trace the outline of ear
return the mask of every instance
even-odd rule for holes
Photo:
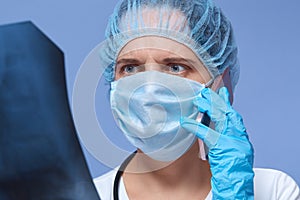
[[[233,101],[233,93],[231,81],[229,73],[229,67],[227,67],[223,73],[217,77],[215,79],[212,85],[211,89],[215,91],[218,91],[221,87],[225,86],[228,90],[230,95],[230,102],[232,105]]]

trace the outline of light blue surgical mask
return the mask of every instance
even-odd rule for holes
[[[137,74],[125,77],[111,83],[111,106],[113,114],[118,125],[128,140],[136,147],[155,160],[164,161],[173,161],[181,156],[193,145],[196,140],[196,136],[188,132],[180,126],[180,118],[183,116],[196,119],[199,113],[193,102],[194,99],[206,85],[188,79],[156,71],[139,72]]]

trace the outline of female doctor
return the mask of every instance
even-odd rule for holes
[[[287,200],[300,199],[298,185],[287,175],[278,171],[266,169],[253,169],[253,150],[241,117],[232,107],[233,91],[238,80],[239,70],[237,59],[237,49],[230,23],[217,6],[210,0],[123,0],[116,7],[111,17],[106,31],[107,45],[100,53],[101,59],[106,61],[105,77],[111,84],[110,98],[112,112],[119,127],[127,138],[137,149],[119,168],[99,177],[94,180],[101,199],[139,200],[156,199],[188,200],[213,199],[276,199]]]

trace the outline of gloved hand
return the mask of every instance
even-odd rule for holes
[[[249,200],[254,198],[253,187],[253,180],[254,176],[253,167],[253,149],[247,134],[240,115],[231,107],[228,90],[224,87],[219,89],[219,95],[210,89],[206,88],[202,90],[200,95],[196,98],[194,102],[200,112],[208,114],[215,126],[214,130],[192,119],[186,118],[181,118],[181,126],[187,130],[193,133],[205,143],[209,150],[208,156],[212,175],[211,183],[212,187],[213,199],[228,200],[232,199],[237,200],[245,199]]]

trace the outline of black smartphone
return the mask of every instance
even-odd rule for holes
[[[203,113],[201,121],[201,123],[208,127],[209,127],[211,120],[207,113]],[[203,147],[199,150],[203,149],[201,150],[204,151],[205,157],[207,161],[208,159],[208,148],[205,144],[203,141],[204,150]]]

